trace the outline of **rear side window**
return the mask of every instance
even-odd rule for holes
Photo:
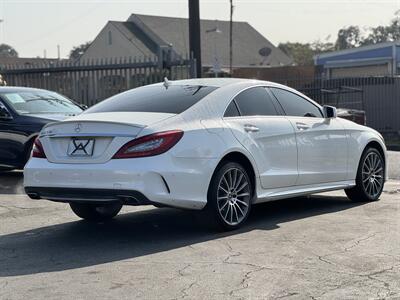
[[[257,87],[251,88],[246,90],[242,92],[234,99],[237,105],[242,116],[267,115],[278,115],[270,95],[268,93],[263,87]]]
[[[291,92],[282,89],[276,88],[270,88],[270,89],[276,97],[283,108],[287,116],[313,117],[318,117],[323,118],[322,114],[320,110],[317,106],[305,99]]]
[[[114,112],[153,112],[179,114],[186,110],[213,91],[217,89],[216,87],[191,85],[171,85],[167,88],[162,85],[158,85],[154,86],[147,86],[135,89],[116,95],[101,102],[85,111],[85,113]]]
[[[234,101],[233,99],[227,108],[225,112],[224,117],[236,117],[240,115],[239,111],[238,110],[237,106]]]

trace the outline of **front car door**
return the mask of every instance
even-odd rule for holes
[[[273,93],[281,105],[296,132],[296,136],[298,152],[298,165],[299,177],[296,185],[304,185],[326,183],[344,181],[347,179],[348,147],[345,129],[337,119],[325,119],[319,106],[305,98],[300,94],[284,89],[274,87],[270,87],[271,92]]]
[[[224,120],[228,125],[237,139],[250,153],[256,161],[262,187],[266,189],[293,186],[296,182],[298,174],[297,169],[297,150],[294,130],[291,124],[280,112],[276,99],[267,91],[265,87],[260,86],[250,88],[243,91],[236,96],[229,105],[224,116]]]

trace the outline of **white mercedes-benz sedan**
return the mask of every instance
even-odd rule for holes
[[[35,142],[31,157],[24,170],[24,184],[26,193],[33,199],[44,199],[69,203],[74,213],[87,220],[105,220],[116,216],[123,205],[153,205],[205,211],[209,222],[227,230],[238,228],[248,217],[253,204],[284,198],[342,189],[352,201],[375,201],[380,197],[387,176],[386,149],[382,136],[374,130],[337,117],[335,107],[322,106],[295,90],[275,83],[255,80],[226,79],[197,79],[165,82],[133,89],[104,100],[78,116],[45,126]]]

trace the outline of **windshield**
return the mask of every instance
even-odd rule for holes
[[[82,109],[68,99],[56,93],[48,91],[22,91],[20,92],[4,93],[0,94],[5,100],[11,106],[20,114],[52,114],[56,113],[67,114],[78,114],[82,112]]]
[[[216,87],[191,85],[172,85],[166,88],[164,85],[155,85],[154,86],[150,86],[138,88],[116,95],[86,110],[85,113],[114,112],[153,112],[177,114],[181,113],[199,101],[204,97],[216,89]]]

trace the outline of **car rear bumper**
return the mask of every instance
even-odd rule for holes
[[[52,163],[45,159],[31,158],[24,169],[24,186],[27,192],[31,197],[65,202],[82,201],[124,201],[129,205],[129,196],[142,199],[137,204],[146,204],[153,203],[182,208],[195,209],[201,209],[206,205],[208,187],[214,170],[218,162],[214,159],[176,158],[167,153],[156,157],[128,159],[115,159],[102,164],[70,164]],[[120,195],[121,190],[125,193]]]
[[[33,187],[25,187],[26,194],[32,199],[45,199],[60,202],[65,202],[69,203],[73,202],[78,203],[93,203],[116,202],[126,205],[147,205],[152,203],[148,198],[141,193],[136,191],[122,190],[92,189],[66,188]]]

